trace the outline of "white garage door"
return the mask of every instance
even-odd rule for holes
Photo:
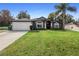
[[[12,30],[30,30],[31,22],[12,22]]]

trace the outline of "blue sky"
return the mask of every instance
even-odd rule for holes
[[[57,4],[55,3],[0,3],[0,10],[6,9],[10,10],[12,16],[16,17],[16,16],[20,11],[24,10],[25,11],[26,9],[31,16],[31,18],[37,18],[43,16],[47,18],[49,14],[49,13],[54,12],[57,10],[53,7]],[[78,8],[79,4],[77,3],[72,3],[69,5],[74,6],[77,8],[77,12],[75,13],[71,13],[67,12],[70,14],[74,16],[74,18],[79,18],[79,6]]]

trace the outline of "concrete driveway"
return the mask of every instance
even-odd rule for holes
[[[0,33],[0,51],[5,48],[11,44],[16,40],[18,39],[26,33],[28,31],[8,31]]]

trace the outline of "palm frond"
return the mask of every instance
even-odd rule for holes
[[[72,12],[76,12],[76,10],[77,12],[76,7],[72,7],[70,6],[66,9]]]

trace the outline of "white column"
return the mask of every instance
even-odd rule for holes
[[[52,20],[51,22],[51,29],[52,27]]]
[[[43,25],[43,21],[41,25],[42,25],[42,29],[44,26]]]
[[[46,20],[45,22],[45,30],[46,28]]]

